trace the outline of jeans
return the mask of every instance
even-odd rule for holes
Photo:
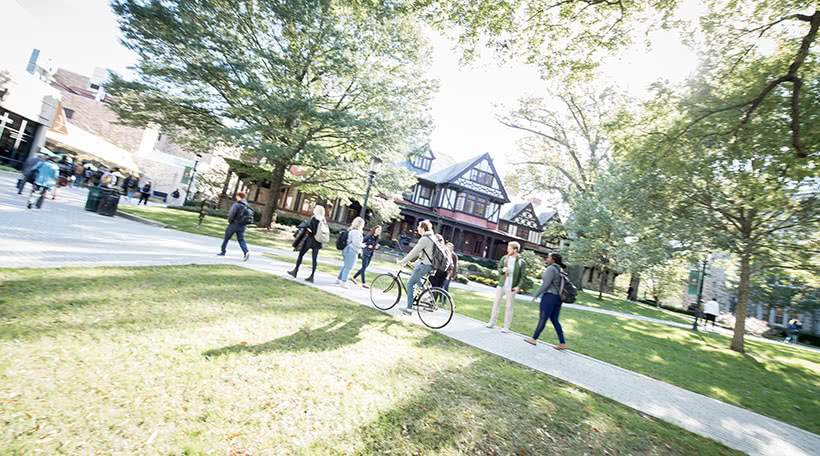
[[[412,310],[414,295],[414,290],[421,280],[421,279],[432,271],[433,267],[430,265],[419,263],[414,268],[410,278],[408,280],[406,285],[407,297],[407,310]]]
[[[372,255],[370,256],[364,256],[363,254],[362,261],[362,265],[359,271],[355,274],[353,278],[355,279],[356,277],[361,276],[363,285],[364,284],[366,284],[365,272],[370,263],[372,259]]]
[[[533,339],[537,339],[544,328],[547,318],[551,321],[555,329],[561,344],[565,343],[562,328],[558,320],[562,303],[558,295],[550,293],[544,293],[541,298],[540,303],[540,316],[539,321],[533,336]]]
[[[353,268],[357,259],[358,253],[351,245],[347,245],[343,251],[344,264],[339,273],[338,279],[344,282],[348,280],[349,275]]]
[[[442,285],[442,287],[441,288],[449,292],[449,287],[451,280],[450,278],[447,278]]]
[[[237,224],[229,224],[226,229],[224,239],[221,248],[221,252],[225,254],[227,245],[232,236],[236,234],[237,239],[243,252],[243,253],[247,253],[248,249],[244,238],[245,226]]]
[[[137,204],[138,206],[141,202],[142,203],[147,206],[147,203],[151,195],[148,193],[142,193],[140,199]]]

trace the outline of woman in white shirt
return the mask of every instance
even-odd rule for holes
[[[356,217],[351,224],[351,228],[348,232],[347,237],[347,244],[343,250],[344,264],[339,273],[337,280],[337,284],[341,284],[342,288],[347,288],[347,282],[350,274],[355,265],[356,260],[363,247],[363,235],[362,230],[364,227],[364,220],[360,217]]]

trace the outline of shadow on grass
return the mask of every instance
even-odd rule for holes
[[[243,353],[260,354],[268,352],[287,351],[296,353],[330,351],[358,343],[362,340],[360,334],[363,328],[378,324],[378,330],[385,331],[391,326],[399,323],[393,319],[387,319],[381,315],[369,315],[363,316],[358,314],[353,318],[345,318],[337,316],[334,320],[318,328],[303,327],[293,334],[256,345],[239,344],[203,352],[204,357],[216,357],[226,355]]]
[[[739,454],[717,443],[681,430],[671,425],[646,418],[633,410],[498,357],[478,355],[476,360],[463,367],[441,370],[431,376],[418,379],[418,372],[410,365],[399,368],[398,378],[417,379],[409,395],[389,408],[381,410],[368,422],[331,442],[317,441],[302,454],[332,454],[339,440],[354,442],[356,455],[412,454],[495,455],[520,454],[611,454],[730,455]],[[417,345],[448,350],[459,350],[451,343],[432,335],[419,341]]]

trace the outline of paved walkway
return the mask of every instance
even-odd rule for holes
[[[229,257],[216,257],[219,239],[144,225],[120,218],[105,217],[83,210],[84,192],[80,190],[64,190],[56,201],[47,200],[42,210],[25,210],[25,201],[13,191],[14,180],[8,174],[0,174],[0,246],[0,267],[127,266],[197,264],[233,264],[291,279],[283,273],[292,266],[255,255],[245,264],[235,243],[229,247]],[[455,339],[577,385],[643,412],[752,455],[781,456],[785,455],[806,456],[819,454],[820,436],[781,422],[650,378],[571,351],[559,352],[540,342],[535,348],[522,342],[522,335],[485,328],[482,322],[457,314],[451,323],[439,332]],[[332,275],[317,273],[316,288],[371,307],[366,290],[358,288],[342,289],[335,285]],[[408,321],[419,323],[416,316],[400,317],[397,308],[388,313]]]

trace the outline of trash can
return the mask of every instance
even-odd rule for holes
[[[103,191],[103,189],[99,187],[89,187],[89,190],[87,200],[85,207],[86,210],[96,212],[98,208]]]
[[[120,196],[119,192],[117,190],[105,189],[102,194],[99,204],[98,210],[98,214],[108,216],[115,216]]]

